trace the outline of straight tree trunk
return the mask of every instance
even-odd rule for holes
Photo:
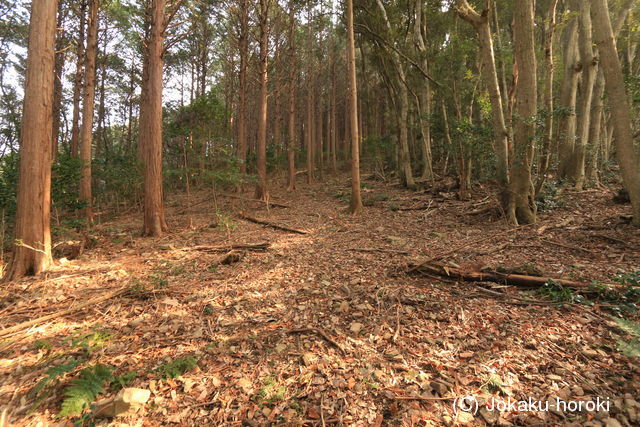
[[[63,1],[58,2],[57,16],[56,53],[54,69],[54,93],[53,110],[52,141],[52,157],[55,162],[58,152],[58,142],[61,124],[63,76],[65,61],[65,55],[63,50],[67,41],[63,30],[64,6]]]
[[[492,107],[492,117],[494,140],[494,150],[497,161],[496,167],[497,175],[501,190],[501,201],[503,209],[507,207],[509,199],[509,136],[506,126],[504,110],[496,65],[492,38],[489,20],[490,12],[486,10],[479,14],[470,6],[466,0],[459,0],[456,5],[458,14],[475,28],[478,36],[481,52],[483,74],[489,94]]]
[[[579,46],[582,68],[582,81],[580,87],[580,101],[577,113],[577,132],[572,165],[572,171],[571,178],[575,185],[576,189],[581,190],[585,183],[585,162],[589,137],[591,111],[594,88],[597,73],[598,59],[593,55],[592,26],[590,12],[590,4],[587,0],[580,2],[580,15]]]
[[[545,181],[549,167],[551,154],[551,142],[553,138],[553,132],[554,118],[553,111],[554,105],[553,101],[554,59],[553,46],[556,24],[556,12],[558,0],[551,0],[547,16],[547,27],[545,33],[545,44],[544,48],[545,64],[544,96],[545,120],[545,125],[540,158],[540,163],[537,184],[536,182],[535,194],[538,195]]]
[[[421,179],[430,181],[433,177],[433,171],[431,141],[430,121],[432,97],[431,90],[431,84],[429,80],[425,78],[422,82],[423,86],[419,93],[419,103],[418,101],[419,111],[418,117],[422,138],[421,136],[422,145],[421,149],[422,165],[423,165]],[[425,72],[428,72],[428,67],[427,48],[422,34],[423,30],[422,20],[423,16],[422,4],[423,0],[415,0],[414,42],[418,51],[421,56],[422,68]]]
[[[86,17],[86,9],[87,5],[86,0],[80,0],[79,17],[80,23],[79,28],[79,32],[76,49],[76,56],[77,54],[75,77],[74,83],[73,102],[72,131],[71,138],[70,149],[72,157],[78,157],[78,153],[80,128],[79,124],[81,115],[80,102],[82,97],[83,81],[83,66],[85,58],[84,52]]]
[[[531,173],[534,150],[535,126],[535,118],[537,110],[536,60],[534,38],[534,13],[533,0],[520,0],[514,4],[514,58],[519,71],[519,75],[515,95],[516,102],[515,111],[517,115],[514,132],[514,158],[512,170],[511,193],[511,201],[508,212],[511,221],[520,224],[527,224],[536,222],[536,208]]]
[[[600,63],[604,74],[606,91],[609,98],[613,128],[616,153],[624,186],[630,197],[632,205],[633,224],[640,227],[640,170],[638,166],[640,159],[634,148],[630,107],[625,87],[621,64],[619,59],[614,36],[609,16],[607,0],[591,0],[591,11],[593,22],[594,40],[600,54]]]
[[[165,9],[166,5],[165,0],[151,0],[149,35],[146,45],[140,111],[139,146],[140,159],[143,165],[144,185],[144,214],[143,235],[155,237],[161,236],[168,228],[164,215],[162,169],[163,133],[162,124],[163,61],[164,45],[166,24]]]
[[[51,162],[54,80],[55,43],[57,0],[32,0],[31,10],[25,92],[22,122],[19,175],[15,229],[15,243],[12,263],[6,279],[14,280],[27,275],[35,275],[47,270],[52,263],[50,224],[50,210]]]
[[[242,175],[246,175],[247,171],[247,122],[246,118],[247,112],[247,93],[248,89],[247,84],[248,52],[248,45],[249,29],[248,25],[249,19],[249,7],[248,0],[241,0],[240,21],[239,46],[240,65],[239,74],[239,91],[238,114],[238,156],[240,163],[240,170]]]
[[[350,204],[350,212],[355,215],[359,214],[363,211],[363,206],[361,197],[360,180],[359,147],[358,106],[355,48],[354,23],[353,6],[353,0],[347,0],[347,24],[348,44],[347,48],[348,52],[349,83],[350,103],[350,114],[349,112],[351,135],[351,172],[352,190]]]
[[[92,175],[91,165],[92,161],[93,125],[95,98],[96,72],[98,21],[99,0],[90,0],[88,22],[87,45],[84,69],[85,70],[83,96],[83,104],[82,123],[80,135],[80,157],[82,161],[82,166],[79,195],[81,201],[85,203],[84,212],[84,216],[88,224],[92,222],[92,189],[91,187]]]
[[[559,168],[558,173],[560,178],[566,178],[570,176],[572,168],[572,160],[574,151],[576,134],[576,115],[577,95],[579,78],[582,71],[582,65],[579,60],[578,33],[578,19],[574,17],[567,26],[563,45],[564,79],[562,85],[560,99],[561,107],[567,111],[566,116],[561,119],[560,125],[559,160]]]
[[[409,103],[407,84],[406,78],[400,56],[397,51],[392,49],[390,53],[391,60],[395,69],[395,75],[398,106],[397,118],[398,126],[399,171],[402,184],[406,187],[411,189],[415,189],[415,183],[411,166],[411,161],[409,149],[407,124]],[[381,0],[375,0],[381,12],[384,21],[388,31],[391,32],[391,25],[387,15],[386,10]]]
[[[267,177],[266,151],[267,115],[268,101],[267,97],[268,85],[268,50],[269,46],[268,7],[269,0],[260,0],[260,51],[259,53],[260,57],[259,82],[260,80],[258,129],[257,150],[257,163],[258,181],[256,187],[255,197],[260,200],[267,201],[269,200]]]
[[[289,91],[288,122],[287,162],[288,166],[287,191],[291,191],[295,190],[296,184],[295,152],[296,142],[296,108],[297,70],[290,70]],[[290,65],[295,69],[295,18],[293,6],[293,0],[289,0],[289,32],[288,36],[289,50],[289,57]]]
[[[308,13],[307,49],[308,60],[307,63],[307,96],[305,132],[306,152],[307,178],[307,183],[310,184],[315,180],[314,151],[314,94],[315,86],[313,58],[312,27],[312,19],[311,6],[309,6]]]

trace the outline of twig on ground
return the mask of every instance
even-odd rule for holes
[[[317,328],[300,328],[298,329],[293,329],[288,331],[288,333],[307,333],[311,332],[315,333],[320,336],[328,342],[335,347],[344,355],[346,355],[346,351],[334,340],[325,332],[321,329]]]

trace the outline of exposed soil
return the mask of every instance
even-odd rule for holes
[[[611,319],[611,303],[596,299],[593,306],[571,303],[555,304],[544,295],[497,284],[464,283],[406,274],[408,266],[468,244],[440,261],[467,268],[499,267],[577,281],[610,283],[616,274],[640,271],[640,233],[620,217],[630,213],[629,205],[614,205],[612,189],[564,193],[564,206],[540,214],[539,224],[514,230],[489,208],[494,203],[487,188],[477,189],[474,201],[457,201],[453,193],[415,193],[375,181],[366,181],[364,215],[355,218],[346,213],[349,186],[334,179],[288,193],[274,186],[271,197],[289,208],[223,197],[214,200],[209,192],[171,197],[166,210],[172,233],[158,239],[139,237],[141,215],[134,212],[95,226],[96,243],[78,258],[58,266],[43,277],[1,285],[0,328],[59,311],[127,285],[128,292],[83,310],[29,327],[0,341],[0,406],[16,425],[52,424],[60,407],[64,383],[50,390],[36,410],[30,392],[47,369],[62,363],[78,351],[67,338],[93,330],[108,331],[110,338],[89,354],[87,365],[99,363],[116,367],[117,376],[135,370],[138,377],[127,386],[152,390],[150,402],[137,413],[117,419],[133,425],[267,425],[425,425],[507,423],[519,425],[619,425],[639,424],[640,361],[620,354],[617,339],[626,336]],[[487,399],[548,401],[557,398],[590,401],[609,399],[609,411],[490,412],[484,409],[474,415],[453,410],[454,398],[469,395]],[[198,367],[175,379],[163,380],[154,368],[185,355],[198,358]],[[226,253],[213,250],[225,245],[270,242],[267,251],[238,250],[229,264],[218,264]],[[237,218],[235,211],[309,233],[296,234],[259,225]]]

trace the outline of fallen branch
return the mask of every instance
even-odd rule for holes
[[[266,204],[269,206],[279,207],[284,208],[289,208],[289,206],[287,205],[271,201],[272,200],[264,201],[265,200],[247,198],[230,194],[220,194],[220,196],[230,198],[246,201],[253,202],[257,202]]]
[[[430,262],[434,261],[439,260],[462,249],[472,245],[496,238],[503,235],[504,235],[530,226],[534,224],[528,224],[512,228],[496,234],[492,234],[490,233],[482,238],[474,240],[469,241],[458,246],[450,250],[429,258],[423,261],[418,265],[409,269],[408,273],[416,272],[421,265],[432,263]]]
[[[236,214],[241,218],[249,222],[267,226],[275,229],[292,233],[296,234],[300,234],[304,235],[309,233],[307,231],[295,229],[280,225],[272,223],[268,221],[258,219],[247,215],[240,212]]]
[[[542,242],[561,247],[566,249],[578,251],[590,254],[591,255],[596,255],[595,253],[589,250],[580,247],[568,245],[553,241],[545,239],[540,239]]]
[[[346,355],[346,351],[334,340],[325,333],[322,329],[316,328],[301,328],[299,329],[293,329],[288,331],[288,333],[308,333],[312,332],[317,334],[339,350],[343,355]]]
[[[210,252],[214,253],[221,252],[227,252],[231,250],[241,250],[254,251],[258,252],[265,251],[269,249],[271,245],[269,242],[262,242],[264,243],[250,244],[234,244],[223,246],[196,246],[191,248],[191,249],[204,252]]]
[[[372,253],[376,252],[387,253],[404,255],[408,255],[410,253],[406,251],[380,248],[347,248],[346,250],[348,251],[352,251],[368,253]]]
[[[123,294],[127,289],[127,287],[122,287],[115,291],[86,301],[76,306],[48,315],[27,321],[2,330],[0,330],[0,337],[4,337],[20,331],[31,326],[61,317],[80,310],[86,307],[91,306]]]
[[[422,263],[411,270],[420,273],[433,274],[444,277],[467,281],[476,282],[489,281],[507,285],[525,288],[539,288],[550,282],[565,287],[582,290],[583,291],[591,286],[592,284],[556,278],[533,276],[518,274],[508,274],[495,271],[466,271],[462,269],[437,263],[431,264]],[[620,287],[616,285],[610,284],[607,286],[616,287]]]

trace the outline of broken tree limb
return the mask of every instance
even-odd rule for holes
[[[309,233],[303,230],[295,229],[280,225],[267,221],[258,219],[247,215],[239,211],[237,214],[239,218],[254,223],[270,227],[275,229],[292,233],[305,235]]]
[[[231,250],[242,250],[259,252],[268,250],[271,245],[269,242],[262,242],[264,243],[250,244],[235,244],[220,246],[203,246],[205,245],[191,247],[191,249],[203,252],[210,252],[214,253],[219,252],[227,252]]]
[[[264,201],[265,200],[247,198],[230,194],[220,194],[221,197],[225,197],[240,200],[252,202],[257,202],[261,203],[266,204],[269,206],[279,207],[284,208],[289,208],[289,206],[287,205],[271,201],[272,200]]]
[[[592,284],[582,282],[578,282],[564,279],[516,274],[511,274],[494,271],[467,271],[461,268],[453,267],[438,263],[423,263],[411,269],[411,271],[422,274],[435,275],[443,277],[466,281],[475,282],[489,281],[502,284],[524,288],[539,288],[551,282],[561,286],[586,291]],[[609,284],[606,286],[615,287],[621,287],[618,285]]]
[[[128,288],[127,287],[123,287],[104,295],[90,299],[73,307],[48,315],[17,324],[11,327],[0,330],[0,337],[4,337],[20,331],[31,326],[64,316],[80,310],[89,306],[91,306],[115,297],[125,293]]]

